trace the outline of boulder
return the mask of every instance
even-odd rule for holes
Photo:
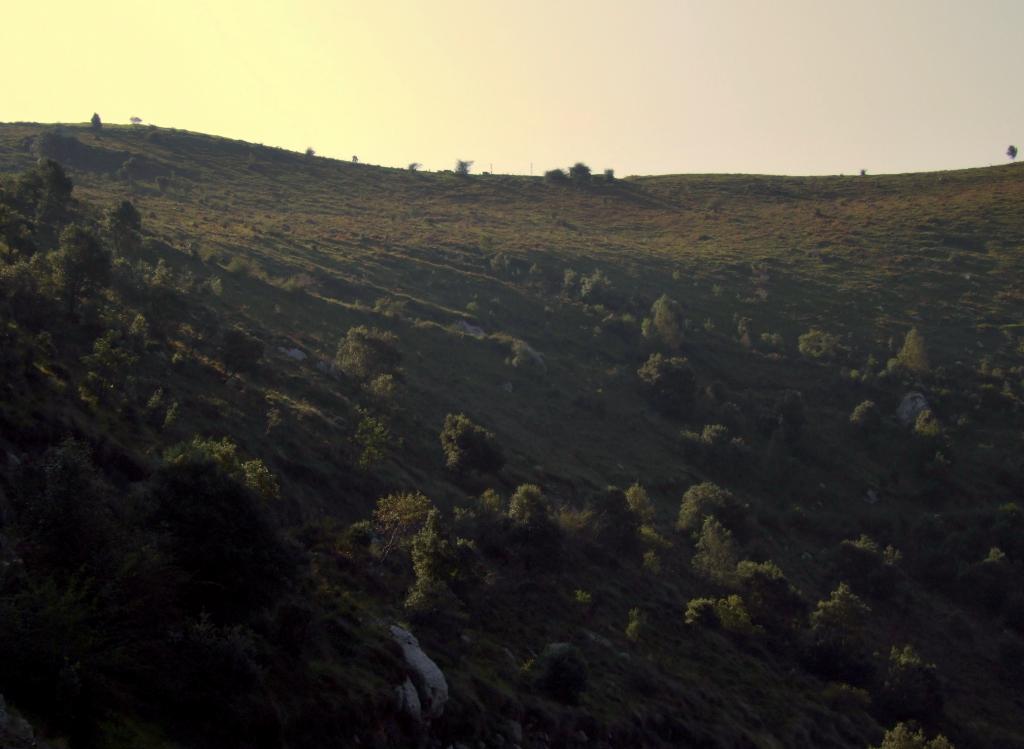
[[[919,414],[923,411],[930,409],[929,403],[921,392],[911,391],[904,396],[896,412],[897,417],[901,425],[908,427],[913,426]]]
[[[418,694],[415,686],[409,678],[406,678],[405,682],[401,685],[395,688],[396,707],[400,713],[404,714],[416,723],[422,723],[422,709]]]
[[[303,361],[307,358],[307,354],[298,348],[291,348],[279,347],[278,351],[288,358],[299,362]]]
[[[422,713],[424,720],[431,720],[442,716],[448,697],[448,686],[443,673],[436,663],[425,654],[414,635],[401,627],[393,625],[389,628],[393,638],[402,650],[405,661],[411,672],[410,677],[417,690]]]
[[[484,338],[486,334],[482,328],[471,324],[463,320],[458,320],[454,325],[455,330],[471,337],[478,339]]]

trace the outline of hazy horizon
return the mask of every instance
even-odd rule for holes
[[[854,7],[831,3],[793,2],[768,7],[754,2],[639,2],[626,11],[613,2],[522,3],[510,10],[494,5],[457,2],[379,4],[303,2],[280,6],[223,2],[210,7],[191,1],[152,9],[125,2],[13,7],[8,28],[34,30],[7,41],[13,59],[33,61],[11,79],[0,121],[83,122],[96,110],[106,123],[126,123],[133,115],[155,125],[201,132],[300,151],[311,146],[321,155],[401,168],[414,161],[431,170],[451,168],[457,158],[475,161],[474,170],[529,175],[582,160],[596,171],[612,167],[618,174],[733,173],[806,175],[932,171],[1006,163],[1006,146],[1023,144],[1024,99],[1015,92],[1022,57],[1016,31],[1024,20],[1024,5],[1005,1],[969,5],[950,2],[862,3]]]

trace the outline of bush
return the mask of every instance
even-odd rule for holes
[[[871,674],[871,666],[867,656],[866,625],[872,610],[844,583],[839,584],[827,600],[819,601],[810,618],[810,629],[807,655],[809,668],[826,677],[854,683],[861,682]]]
[[[797,628],[806,614],[806,605],[800,594],[789,582],[778,566],[770,561],[758,563],[745,559],[737,565],[737,577],[753,615],[757,620],[781,629],[791,630]]]
[[[865,534],[854,540],[845,540],[840,543],[836,553],[833,573],[835,578],[848,582],[853,589],[862,595],[866,595],[881,599],[890,599],[895,592],[901,577],[896,564],[900,557],[899,552],[890,546],[883,552],[873,540]]]
[[[735,525],[739,518],[740,508],[733,494],[710,481],[691,486],[683,496],[676,524],[677,529],[690,532],[695,532],[702,528],[707,517],[714,517],[728,526]]]
[[[224,332],[221,346],[222,356],[226,372],[230,378],[241,372],[254,372],[263,356],[264,346],[261,341],[239,329],[231,329]]]
[[[735,578],[737,562],[737,549],[731,532],[713,517],[707,517],[704,521],[696,545],[696,552],[692,560],[693,567],[701,575],[721,585],[729,585]]]
[[[471,160],[462,160],[460,159],[456,161],[455,174],[462,176],[468,176],[474,162]]]
[[[493,433],[474,423],[464,414],[447,414],[440,436],[440,440],[445,457],[446,469],[458,472],[477,471],[483,473],[494,473],[500,470],[504,464],[504,456]]]
[[[839,353],[840,347],[838,337],[816,328],[811,328],[808,332],[798,337],[798,349],[801,354],[810,359],[829,361],[835,359]]]
[[[528,568],[538,568],[551,569],[559,563],[561,540],[561,531],[553,519],[551,505],[538,486],[531,484],[523,484],[516,489],[509,501],[508,516],[511,526],[508,532],[508,547]]]
[[[563,184],[569,181],[569,178],[565,171],[561,169],[552,169],[544,173],[544,180],[553,184]]]
[[[368,328],[364,326],[355,326],[348,330],[345,337],[339,344],[336,356],[336,364],[344,372],[352,377],[368,381],[385,374],[399,375],[398,369],[402,358],[397,346],[397,337],[392,333],[375,328]]]
[[[183,594],[187,608],[197,614],[204,609],[219,619],[232,620],[273,600],[294,567],[294,560],[261,508],[255,496],[243,485],[223,472],[214,462],[196,462],[190,460],[165,466],[156,473],[149,492],[155,509],[154,521],[160,535],[162,547],[186,577]]]
[[[876,404],[871,400],[865,400],[856,406],[850,416],[849,420],[852,427],[862,434],[867,435],[875,434],[881,428],[881,414]]]
[[[534,666],[536,677],[535,682],[537,687],[551,698],[563,703],[573,705],[577,704],[587,685],[588,679],[588,668],[578,648],[568,643],[554,643],[547,645]]]
[[[647,338],[660,340],[673,350],[678,350],[683,342],[684,321],[680,304],[664,294],[652,304],[650,317],[644,319],[642,325],[643,335]]]
[[[896,367],[901,368],[909,372],[920,375],[928,372],[930,368],[924,339],[915,326],[908,331],[901,349],[893,361]]]
[[[898,720],[913,718],[935,722],[941,714],[944,700],[942,695],[940,682],[937,675],[935,664],[925,662],[909,644],[901,648],[894,646],[891,650],[888,667],[881,693],[882,707],[890,718]]]
[[[696,390],[696,377],[686,359],[678,357],[666,358],[659,353],[655,353],[636,371],[652,403],[660,410],[672,416],[680,416],[685,414],[693,404]]]
[[[374,514],[374,528],[381,537],[381,558],[385,560],[394,548],[404,546],[415,532],[419,529],[426,520],[433,506],[429,499],[420,492],[398,492],[382,497],[378,500]]]
[[[61,290],[69,314],[75,314],[81,295],[104,286],[109,282],[112,263],[111,254],[103,248],[94,232],[77,226],[70,226],[62,233],[60,239],[60,248],[54,257],[55,280]]]
[[[630,551],[636,546],[640,524],[636,515],[631,512],[626,494],[616,487],[610,487],[596,497],[593,503],[593,527],[596,541],[601,548],[614,552]]]
[[[96,130],[100,130],[102,127],[102,122],[100,117],[98,113],[94,113],[91,118],[90,122],[92,129]]]
[[[655,508],[647,492],[642,485],[636,482],[626,490],[625,495],[626,501],[630,510],[636,517],[639,522],[644,525],[649,525],[654,522],[655,514]]]
[[[941,734],[936,735],[933,739],[928,740],[920,728],[916,729],[904,723],[898,723],[894,728],[886,731],[879,747],[874,747],[870,749],[954,749],[953,744]]]
[[[197,463],[211,462],[217,465],[219,469],[235,480],[244,485],[265,501],[277,499],[280,493],[278,482],[264,462],[258,459],[243,460],[239,454],[237,445],[228,437],[218,440],[196,436],[189,442],[183,442],[169,448],[163,453],[164,462],[170,465],[182,465],[190,462]]]

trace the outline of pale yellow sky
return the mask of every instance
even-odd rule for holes
[[[96,110],[106,122],[126,122],[133,114],[157,125],[206,132],[299,150],[312,145],[320,154],[397,167],[418,161],[429,169],[451,168],[456,158],[476,160],[475,171],[533,173],[583,160],[596,170],[613,167],[617,173],[740,172],[803,174],[916,171],[1004,163],[1007,144],[1024,147],[1024,102],[1019,83],[1024,64],[1024,1],[710,0],[516,0],[512,2],[453,0],[237,2],[233,0],[10,0],[3,5],[0,45],[6,62],[0,121],[84,121]]]

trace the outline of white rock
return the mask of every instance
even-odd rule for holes
[[[405,714],[416,723],[422,722],[422,710],[420,701],[415,686],[409,678],[406,678],[405,682],[401,685],[395,688],[396,705],[399,711]]]
[[[287,357],[296,361],[303,361],[308,358],[306,353],[297,348],[289,348],[279,347],[278,351]]]
[[[443,673],[433,660],[424,653],[414,635],[401,627],[393,624],[390,628],[392,636],[402,649],[405,660],[412,672],[411,677],[420,698],[421,711],[425,719],[429,720],[442,716],[448,697],[448,686]]]
[[[923,394],[913,391],[906,394],[902,400],[897,410],[897,417],[903,426],[912,426],[920,413],[930,408],[928,403]]]

